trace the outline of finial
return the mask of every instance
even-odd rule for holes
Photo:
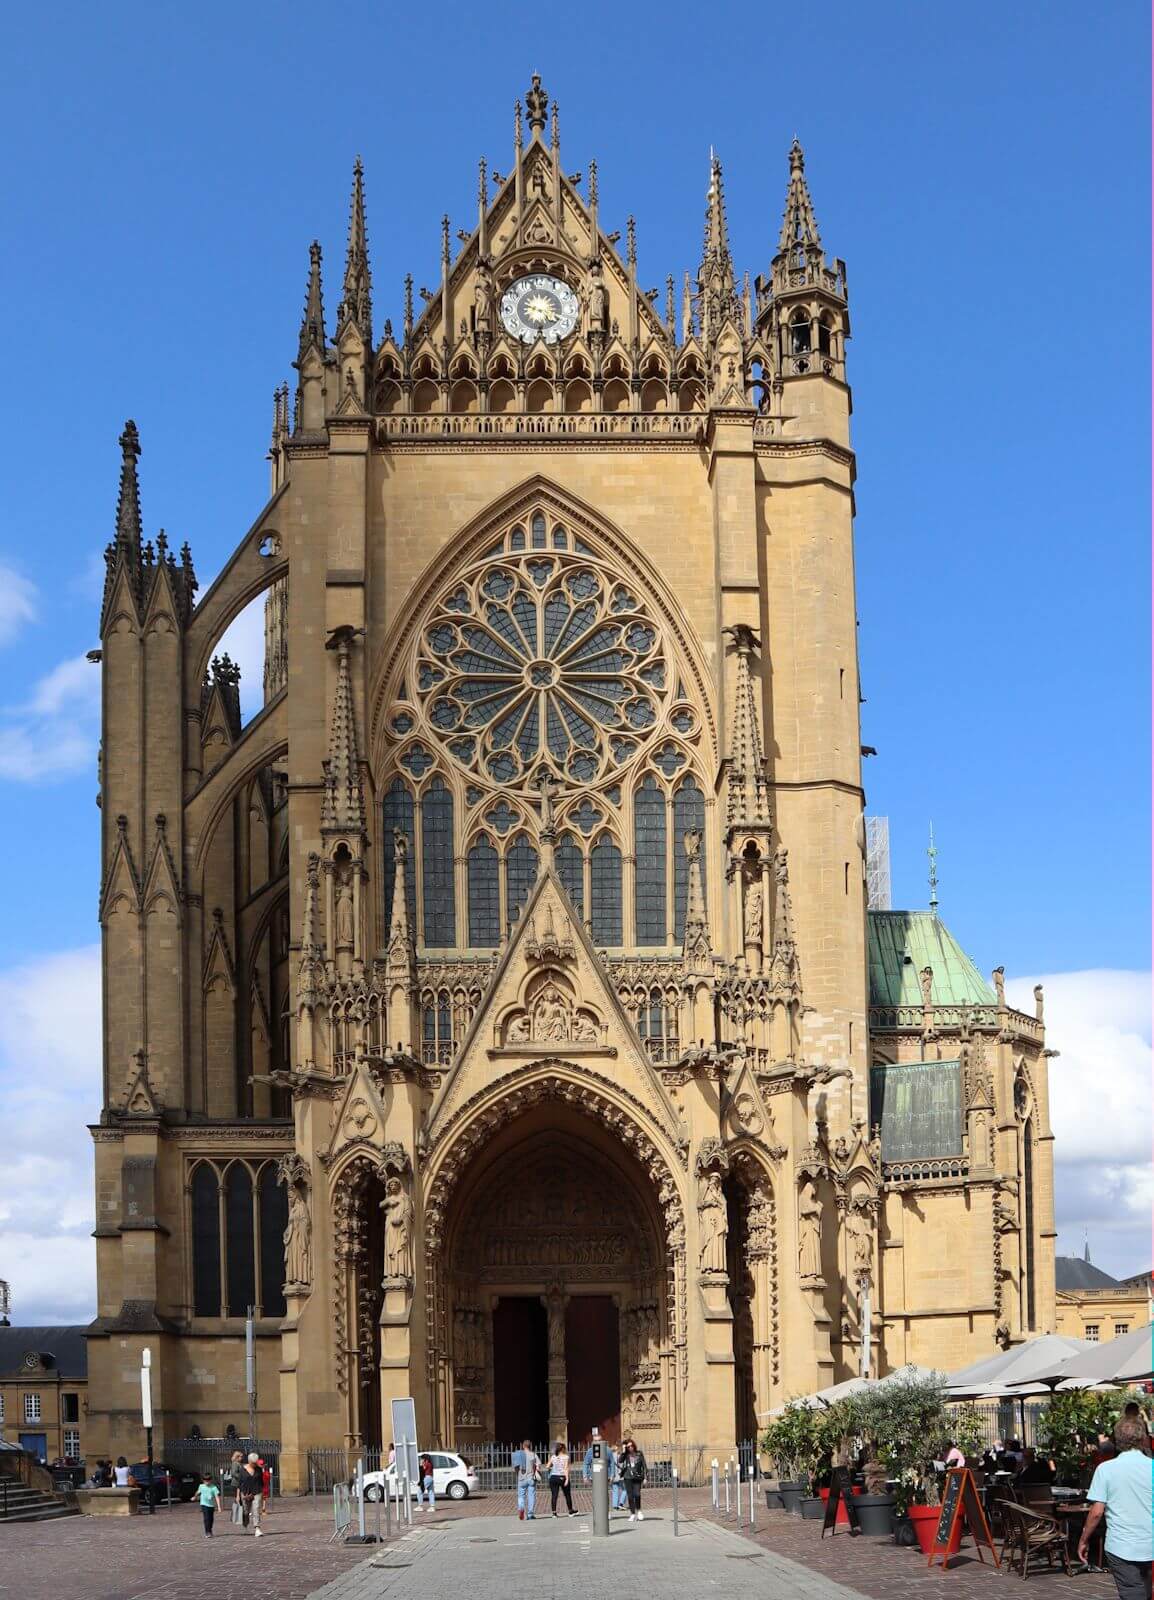
[[[442,240],[441,257],[443,265],[448,265],[450,258],[450,219],[447,213],[442,216]]]
[[[636,241],[635,218],[631,214],[627,220],[627,264],[631,267],[636,267]]]
[[[674,279],[673,274],[668,274],[666,282],[666,322],[671,342],[676,340]]]
[[[795,134],[791,147],[789,155],[791,174],[804,172],[805,161],[803,147]]]
[[[522,149],[523,137],[522,110],[520,101],[517,101],[515,105],[515,148],[518,152]]]
[[[322,252],[319,242],[314,240],[310,246],[310,264],[305,306],[300,333],[299,354],[302,358],[310,347],[314,347],[323,354],[325,347],[325,335],[321,272],[322,262]]]
[[[536,133],[544,129],[549,105],[549,97],[542,88],[540,74],[534,73],[531,80],[531,84],[525,98],[525,103],[531,132]]]
[[[404,323],[403,327],[404,339],[407,344],[410,339],[413,327],[413,279],[412,274],[407,274],[404,281]]]
[[[559,149],[559,107],[558,103],[554,101],[551,117],[551,145],[555,154]]]
[[[936,915],[938,904],[937,888],[938,882],[936,864],[938,852],[934,840],[933,824],[931,820],[929,827],[929,842],[927,853],[929,860],[929,887],[930,891],[929,906],[931,913]]]
[[[598,199],[598,187],[597,164],[596,160],[590,160],[588,168],[588,191],[590,206],[596,206]]]
[[[135,422],[129,418],[119,439],[122,456],[116,520],[116,543],[127,548],[139,559],[142,530],[137,465],[141,452],[138,432]]]
[[[482,209],[488,205],[488,184],[486,159],[482,156],[479,161],[478,172],[478,198]]]

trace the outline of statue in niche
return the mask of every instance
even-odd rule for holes
[[[933,968],[927,965],[920,973],[923,1002],[923,1006],[929,1009],[932,1005]]]
[[[387,1181],[385,1198],[381,1203],[386,1228],[385,1255],[386,1277],[394,1279],[413,1279],[413,1227],[414,1209],[412,1201],[399,1177],[394,1176]]]
[[[727,1218],[725,1200],[720,1177],[716,1171],[709,1171],[702,1175],[699,1191],[698,1207],[699,1221],[699,1258],[701,1271],[724,1273],[726,1269]]]
[[[772,1201],[768,1189],[759,1179],[755,1184],[750,1195],[748,1215],[748,1245],[750,1250],[768,1250],[772,1242]]]
[[[799,1198],[799,1243],[798,1268],[801,1279],[818,1279],[822,1277],[821,1254],[821,1234],[822,1210],[816,1182],[811,1179],[803,1184]]]
[[[474,297],[474,332],[478,339],[487,338],[491,333],[491,281],[487,268],[479,264],[476,275]]]
[[[597,1026],[591,1017],[583,1013],[578,1013],[575,1019],[573,1034],[574,1042],[596,1042],[598,1038]]]
[[[534,1007],[533,1018],[533,1037],[542,1041],[563,1042],[570,1037],[570,1015],[563,996],[555,985],[549,985],[540,995]]]
[[[607,326],[608,312],[608,297],[602,274],[603,270],[600,261],[593,262],[590,268],[589,313],[589,333],[605,334]]]
[[[852,1265],[855,1276],[862,1277],[871,1275],[873,1260],[873,1229],[867,1202],[858,1200],[851,1205],[846,1221]]]
[[[744,917],[744,941],[747,946],[761,946],[763,934],[762,901],[762,890],[759,882],[753,881],[747,886]]]
[[[307,1172],[299,1156],[292,1165],[285,1164],[282,1168],[281,1179],[287,1187],[288,1218],[283,1236],[286,1284],[307,1285],[311,1283],[312,1261],[311,1238],[311,1219],[309,1207]]]
[[[515,1044],[528,1042],[530,1038],[530,1019],[526,1013],[521,1013],[513,1018],[509,1024],[506,1033],[506,1044]]]
[[[335,925],[336,943],[338,947],[351,947],[354,942],[354,927],[353,896],[350,875],[346,872],[342,872],[336,884]]]

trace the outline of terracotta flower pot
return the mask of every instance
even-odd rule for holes
[[[941,1512],[941,1506],[929,1506],[911,1505],[908,1511],[908,1516],[914,1528],[919,1547],[924,1555],[929,1556],[933,1549],[937,1527]],[[961,1539],[961,1518],[958,1522],[946,1554],[953,1555],[959,1550]]]

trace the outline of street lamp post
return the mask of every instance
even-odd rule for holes
[[[148,1466],[148,1509],[150,1514],[155,1514],[154,1452],[153,1447],[153,1418],[151,1380],[151,1351],[148,1346],[142,1349],[140,1377],[142,1420],[146,1435],[146,1458]]]

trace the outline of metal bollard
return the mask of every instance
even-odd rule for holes
[[[679,1481],[677,1468],[673,1466],[672,1473],[673,1503],[673,1532],[675,1538],[678,1534],[678,1489]]]
[[[724,1512],[727,1519],[730,1514],[730,1494],[729,1471],[729,1462],[726,1461],[724,1471]]]
[[[736,1525],[739,1530],[742,1525],[742,1466],[739,1460],[736,1469]]]
[[[719,1464],[717,1458],[713,1458],[711,1462],[711,1482],[712,1506],[715,1512],[719,1509],[720,1501],[719,1474]]]
[[[364,1542],[366,1532],[365,1515],[364,1457],[360,1457],[357,1462],[356,1471],[357,1496],[358,1504],[358,1532],[361,1542]]]
[[[756,1517],[757,1467],[756,1460],[751,1468],[750,1487],[750,1531],[756,1530]]]

